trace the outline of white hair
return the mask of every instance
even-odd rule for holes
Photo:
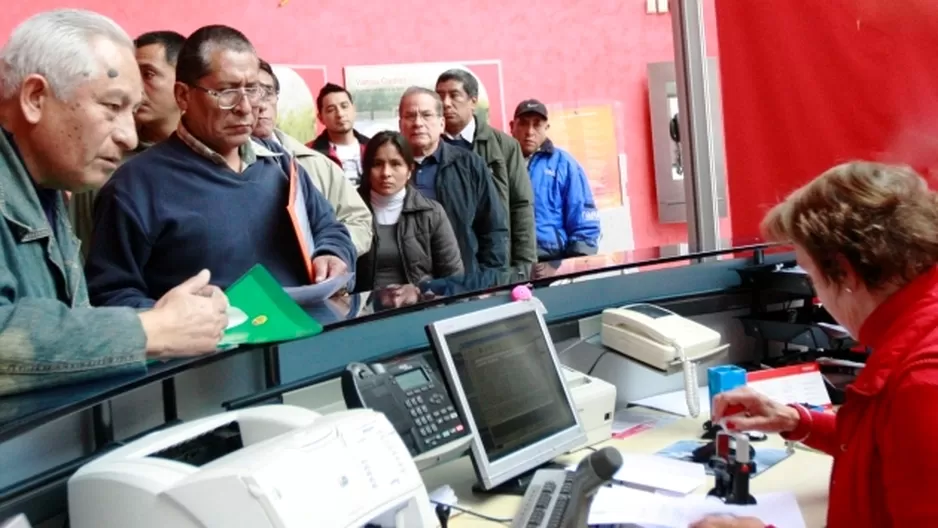
[[[28,76],[38,74],[46,78],[55,96],[66,100],[78,85],[96,72],[98,64],[90,44],[96,38],[104,38],[117,44],[133,49],[133,41],[127,33],[111,19],[95,12],[77,9],[57,9],[36,14],[23,22],[14,29],[7,42],[0,51],[0,98],[6,99],[14,96]]]

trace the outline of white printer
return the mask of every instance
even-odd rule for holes
[[[563,374],[584,430],[587,436],[587,442],[579,447],[583,447],[609,440],[612,434],[612,425],[616,402],[616,387],[612,384],[568,367],[562,365]]]
[[[437,526],[423,482],[402,440],[384,415],[364,408],[322,416],[310,410],[288,405],[271,405],[218,414],[153,433],[99,457],[78,470],[67,483],[70,521],[72,528],[233,528],[348,528],[373,523],[383,527],[408,528],[431,528]]]

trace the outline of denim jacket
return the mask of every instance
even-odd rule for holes
[[[41,205],[33,183],[15,149],[4,133],[0,133],[0,396],[42,387],[60,385],[106,375],[144,370],[146,338],[136,310],[129,308],[94,308],[90,306],[79,254],[79,243],[72,231],[62,194],[58,193],[56,207],[56,227],[52,229]]]

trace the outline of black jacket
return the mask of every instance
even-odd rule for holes
[[[473,152],[440,141],[440,163],[437,169],[435,184],[436,199],[441,203],[449,218],[459,244],[466,274],[471,274],[483,269],[505,270],[509,264],[509,237],[507,213],[499,198],[492,175],[483,159]]]
[[[439,203],[424,196],[415,188],[408,187],[400,217],[396,226],[396,240],[408,283],[416,285],[428,280],[442,278],[463,273],[463,265],[457,241],[447,216]],[[358,260],[356,277],[356,291],[366,291],[373,290],[376,271],[376,260],[379,243],[376,236],[369,252],[362,255]],[[371,209],[369,192],[366,185],[362,185],[359,192]]]

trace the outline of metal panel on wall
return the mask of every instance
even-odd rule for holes
[[[655,176],[659,222],[664,223],[683,223],[687,221],[686,202],[682,156],[676,124],[672,125],[672,121],[678,116],[678,100],[674,62],[648,63],[649,102],[654,156]],[[721,93],[719,83],[719,71],[715,58],[708,58],[708,78],[710,85],[711,103],[710,128],[714,149],[713,158],[717,188],[719,216],[727,217],[725,161]]]

